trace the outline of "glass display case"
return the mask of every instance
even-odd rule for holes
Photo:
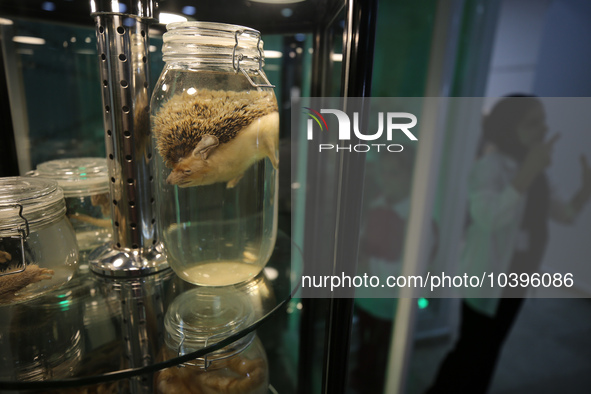
[[[420,275],[434,268],[457,269],[466,222],[469,173],[476,154],[483,113],[489,109],[478,100],[470,100],[468,115],[447,96],[476,98],[491,90],[520,88],[524,74],[549,88],[555,81],[543,73],[576,78],[576,92],[585,87],[586,73],[564,71],[587,55],[571,43],[583,41],[591,13],[584,1],[523,2],[458,1],[418,2],[413,0],[379,1],[368,1],[346,0],[162,0],[157,8],[142,8],[143,1],[4,0],[0,2],[0,104],[0,178],[23,175],[45,162],[97,156],[107,161],[107,187],[99,206],[79,201],[101,223],[111,226],[107,243],[79,256],[78,269],[68,270],[66,282],[16,302],[0,304],[0,392],[167,392],[191,382],[204,391],[257,391],[267,384],[270,393],[423,393],[429,386],[447,346],[453,344],[459,300],[429,297],[407,288],[394,298],[362,297],[361,290],[347,296],[307,297],[298,286],[306,276],[361,272],[377,260],[368,253],[368,240],[394,247],[381,249],[403,274]],[[203,197],[196,184],[182,188],[179,160],[166,163],[150,131],[150,116],[159,117],[166,94],[182,92],[185,100],[203,104],[200,89],[233,90],[235,96],[261,94],[280,117],[268,123],[274,142],[244,174],[229,174]],[[588,376],[580,339],[569,341],[572,351],[553,346],[577,337],[578,323],[566,336],[567,316],[585,325],[588,306],[582,302],[569,312],[559,303],[539,303],[531,332],[521,332],[520,347],[506,354],[513,379],[544,385],[552,380],[568,388],[581,384],[572,377]],[[362,105],[388,98],[419,103],[418,140],[405,145],[406,156],[384,163],[372,154],[348,154],[335,132],[314,116],[328,108],[344,110],[355,96]],[[167,74],[157,83],[165,65],[162,50],[165,17],[249,27],[225,38],[219,49],[226,52],[223,76],[208,74],[195,84]],[[232,259],[259,263],[252,280],[221,287],[189,284],[167,267],[163,242],[178,242],[178,255],[205,260],[234,248]],[[224,226],[214,253],[201,253],[202,231],[186,232],[213,218],[266,216],[267,220],[251,220],[257,236],[243,237],[242,224]],[[206,162],[220,144],[216,128],[199,148],[199,141],[176,155]],[[545,30],[554,39],[549,47],[532,30],[539,29],[546,14],[566,20],[575,33],[565,39],[564,28],[547,19]],[[578,53],[555,68],[549,56],[557,49]],[[315,141],[342,148],[323,152],[311,148],[305,125]],[[540,322],[560,326],[553,338],[539,334]],[[16,207],[0,208],[14,223],[23,223]],[[21,241],[12,227],[8,237],[17,257]],[[554,354],[579,359],[555,369]],[[404,189],[395,209],[384,193]],[[561,153],[571,158],[580,147],[573,143]],[[376,125],[361,118],[353,121],[372,130]],[[245,75],[229,58],[248,65]],[[313,98],[332,106],[301,104]],[[1,264],[14,254],[0,249]],[[534,65],[538,46],[543,67]],[[57,241],[42,249],[57,251]],[[540,357],[539,342],[550,357]],[[249,153],[244,148],[231,158]],[[369,226],[372,220],[387,226]],[[105,241],[90,234],[91,241]]]
[[[292,223],[291,217],[305,217],[311,213],[292,207],[290,166],[302,167],[306,160],[290,142],[290,100],[295,95],[368,95],[371,76],[376,3],[327,1],[313,3],[273,4],[250,2],[229,6],[223,2],[200,2],[197,7],[197,19],[250,26],[260,31],[265,42],[266,71],[269,81],[274,84],[280,118],[278,151],[281,159],[279,175],[273,188],[277,188],[276,240],[267,265],[250,281],[211,290],[232,293],[221,298],[246,300],[253,309],[251,321],[221,336],[212,336],[196,348],[184,346],[184,333],[176,352],[166,340],[166,314],[174,300],[201,288],[181,280],[170,270],[159,268],[148,275],[125,278],[107,275],[104,266],[91,272],[79,272],[68,284],[25,305],[3,310],[9,323],[1,329],[24,346],[49,349],[31,371],[7,368],[0,381],[3,390],[100,390],[108,392],[152,392],[160,384],[162,373],[200,362],[206,365],[232,344],[250,341],[256,329],[268,360],[269,391],[286,392],[316,392],[324,381],[325,392],[342,392],[347,367],[348,329],[331,328],[330,341],[322,346],[337,351],[326,356],[334,361],[320,379],[308,362],[322,352],[312,343],[318,339],[308,335],[312,317],[323,309],[297,297],[296,291],[302,272],[301,263],[329,250],[325,245],[311,243],[304,248],[305,228]],[[122,165],[111,185],[114,243],[131,257],[145,246],[134,242],[135,232],[121,233],[122,217],[132,217],[133,209],[122,210],[121,203],[129,200],[115,196],[114,187],[121,180],[124,189],[140,181],[127,175],[123,164],[140,158],[138,150],[122,154],[125,142],[109,144],[116,136],[112,129],[102,130],[103,121],[117,123],[116,114],[111,115],[111,99],[125,107],[125,101],[103,95],[111,81],[100,68],[102,38],[99,25],[92,27],[91,8],[81,2],[44,4],[39,11],[37,2],[9,2],[0,7],[3,62],[7,88],[1,112],[13,121],[4,125],[7,146],[13,145],[18,155],[3,158],[2,176],[29,171],[42,162],[73,157],[107,157],[111,175],[114,161],[121,160]],[[145,81],[138,85],[151,91],[163,66],[161,51],[164,25],[152,23],[147,44],[151,56],[139,60],[139,66],[147,63]],[[33,325],[38,314],[44,314],[54,336],[36,338],[27,331],[20,337],[15,328],[22,324]],[[336,300],[322,320],[340,319],[344,322],[352,318],[351,300]],[[360,167],[345,178],[363,177],[363,163],[340,163],[338,156],[329,157],[332,169]],[[31,354],[17,350],[20,345],[9,351],[14,361],[26,360]],[[178,11],[176,2],[162,2],[159,12]],[[125,17],[133,5],[120,1],[119,12]],[[123,29],[134,28],[133,22],[122,17]],[[151,234],[154,221],[146,227],[136,227]],[[17,37],[38,37],[37,44]],[[273,174],[273,163],[268,163],[266,171]],[[153,158],[149,148],[141,157]],[[342,210],[359,202],[354,198]],[[58,101],[59,91],[69,92]],[[132,82],[117,87],[125,91]],[[302,313],[305,304],[311,315]],[[328,217],[337,218],[337,212],[331,212]],[[193,19],[190,9],[186,9],[189,19]],[[257,345],[254,353],[263,354]],[[156,245],[156,235],[149,235]]]

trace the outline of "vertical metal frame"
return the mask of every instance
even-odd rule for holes
[[[346,4],[345,32],[343,38],[343,55],[342,94],[346,106],[348,97],[371,97],[371,88],[377,12],[377,0],[367,1],[350,0]],[[356,272],[359,236],[365,167],[365,155],[343,153],[340,157],[337,209],[337,218],[333,262],[334,270]],[[349,350],[352,325],[354,298],[332,298],[330,301],[325,344],[325,356],[323,380],[323,393],[344,393],[347,385]],[[360,143],[358,139],[353,137],[350,144]],[[364,110],[359,121],[366,124],[367,119],[363,119]]]
[[[303,262],[313,262],[320,258],[324,258],[324,253],[319,258],[318,251],[323,249],[320,243],[332,241],[333,234],[323,234],[326,225],[315,225],[319,222],[332,219],[331,212],[322,212],[322,203],[324,196],[321,192],[326,184],[326,175],[318,170],[326,163],[316,150],[308,150],[306,159],[307,163],[305,215],[306,230],[303,235]],[[317,351],[319,343],[323,341],[318,332],[319,320],[327,315],[328,307],[327,300],[303,298],[300,325],[300,337],[298,363],[298,383],[297,392],[303,394],[315,392],[314,387],[312,361]],[[331,47],[334,32],[329,27],[332,21],[328,23],[317,23],[313,38],[312,77],[310,93],[312,97],[323,97],[327,95],[328,88]],[[314,275],[315,264],[304,264],[304,275]],[[334,11],[333,18],[337,16],[342,10],[342,6]]]
[[[314,253],[321,249],[318,243],[332,241],[330,256],[334,269],[355,269],[357,257],[357,246],[359,239],[360,215],[365,159],[363,155],[340,153],[337,164],[336,205],[325,206],[322,192],[327,183],[317,174],[308,178],[313,184],[308,185],[306,209],[306,221],[310,230],[306,232],[304,242],[304,260],[312,263],[320,257]],[[316,316],[326,316],[323,363],[322,393],[344,393],[347,383],[348,358],[353,314],[353,298],[334,298],[329,300],[303,299],[300,345],[298,393],[313,392],[310,359],[318,347]],[[343,38],[343,56],[341,78],[341,97],[370,97],[377,10],[377,0],[365,1],[350,0],[335,8],[332,19],[345,10],[345,22]],[[324,97],[330,95],[326,85],[330,80],[330,57],[333,37],[326,20],[318,24],[314,37],[313,79],[311,96]],[[317,234],[325,227],[312,225],[327,219],[326,210],[335,210],[334,223],[330,223],[335,234]],[[323,162],[318,152],[308,152],[309,171],[316,172],[318,168],[322,168]],[[352,144],[360,141],[351,140]]]

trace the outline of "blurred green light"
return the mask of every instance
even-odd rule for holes
[[[417,302],[418,304],[419,309],[424,309],[428,307],[429,303],[428,299],[424,298],[419,298]]]

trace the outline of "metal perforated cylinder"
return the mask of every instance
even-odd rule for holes
[[[127,26],[122,23],[125,17],[117,15],[101,15],[96,17],[98,32],[98,44],[101,67],[104,123],[106,127],[106,145],[111,186],[112,207],[114,226],[114,242],[117,248],[142,249],[149,248],[155,240],[149,165],[152,155],[149,140],[149,119],[148,70],[146,49],[148,25],[132,18],[126,18]]]
[[[139,15],[124,14],[112,9],[118,2],[91,1],[91,7],[96,24],[97,42],[101,76],[106,148],[110,182],[111,205],[113,225],[113,244],[91,254],[91,268],[96,272],[107,275],[124,276],[155,272],[167,266],[161,253],[159,253],[154,214],[153,179],[151,172],[152,149],[150,144],[149,95],[148,39],[149,25],[152,19],[153,2],[135,2],[135,8]]]

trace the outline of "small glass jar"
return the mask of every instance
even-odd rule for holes
[[[108,169],[106,159],[102,158],[72,158],[48,161],[38,165],[34,175],[46,178],[54,179],[63,190],[67,210],[66,215],[70,220],[75,232],[79,248],[83,256],[88,252],[108,242],[111,238],[112,227],[110,206]]]
[[[263,59],[262,43],[259,32],[242,26],[203,22],[170,23],[163,37],[163,58],[166,64],[152,95],[151,106],[151,127],[155,157],[154,171],[158,227],[170,266],[183,280],[203,286],[224,286],[252,279],[261,271],[270,257],[275,243],[277,227],[277,185],[279,117],[275,95],[262,69]]]
[[[72,276],[77,267],[78,251],[75,235],[71,225],[65,215],[66,210],[63,193],[56,182],[48,179],[27,177],[0,178],[0,303],[8,303],[30,298],[43,293],[68,281]]]
[[[192,393],[261,394],[268,393],[268,363],[265,351],[255,332],[251,332],[227,346],[212,352],[201,358],[196,358],[177,367],[165,369],[155,375],[155,387],[157,393],[171,393],[175,392]],[[184,293],[175,299],[168,309],[165,317],[166,345],[163,356],[165,360],[191,353],[219,342],[249,327],[254,321],[252,307],[247,299],[231,292],[227,294],[209,293],[198,288]]]

